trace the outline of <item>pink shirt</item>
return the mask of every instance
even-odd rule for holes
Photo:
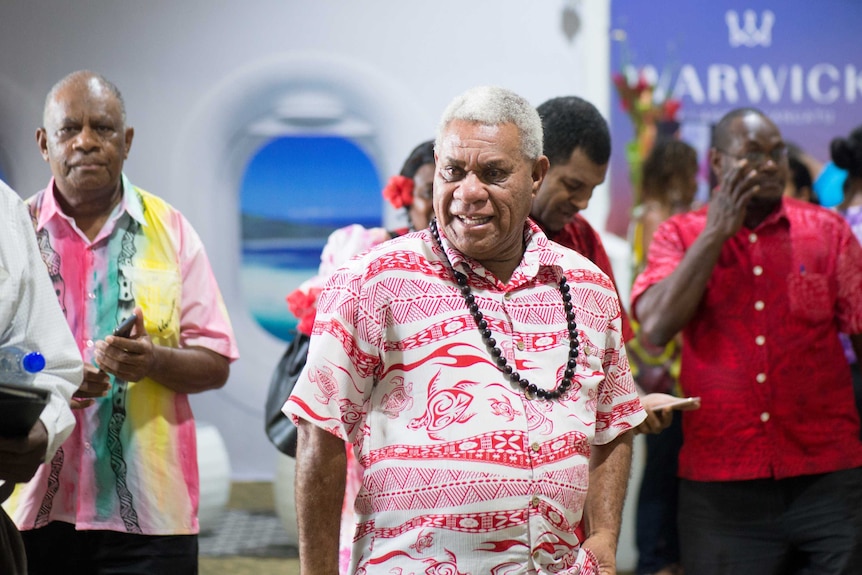
[[[155,345],[174,347],[202,346],[232,360],[239,357],[230,323],[200,238],[183,215],[162,200],[134,186],[123,176],[123,199],[92,243],[76,226],[73,219],[63,214],[53,195],[54,183],[28,201],[37,226],[37,239],[67,321],[85,361],[92,361],[93,342],[104,338],[137,306],[143,307],[144,324]],[[84,410],[75,410],[76,428],[54,458],[41,467],[21,495],[14,519],[22,531],[41,527],[52,521],[69,522],[81,530],[94,529],[156,535],[197,533],[199,488],[194,420],[186,394],[177,393],[148,378],[135,382],[124,382],[113,377],[110,394]]]
[[[587,493],[591,445],[608,443],[646,418],[632,380],[621,337],[620,304],[611,280],[587,259],[550,241],[534,224],[525,228],[526,253],[507,285],[499,282],[483,267],[446,244],[448,256],[456,268],[467,273],[477,302],[508,361],[525,377],[545,389],[554,388],[563,376],[569,345],[567,323],[557,282],[563,272],[569,281],[578,329],[580,354],[572,389],[556,401],[530,401],[497,370],[451,273],[426,230],[394,239],[351,261],[334,274],[321,295],[307,365],[283,411],[309,421],[352,443],[365,473],[356,503],[357,525],[350,572],[452,572],[471,573],[560,571],[584,560],[575,532]]]

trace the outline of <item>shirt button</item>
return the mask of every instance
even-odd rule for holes
[[[758,373],[756,377],[756,381],[759,383],[763,383],[766,381],[767,377],[765,373]]]
[[[762,267],[758,265],[753,268],[753,272],[755,276],[759,276],[762,275],[763,271],[763,269]]]
[[[540,446],[538,442],[533,442],[530,447],[535,452],[539,452],[540,450]]]
[[[750,243],[755,243],[757,240],[758,239],[756,234],[755,233],[751,233],[749,236],[749,239]]]
[[[516,345],[517,349],[521,351],[522,351],[525,349],[525,345],[523,341],[518,341]]]
[[[88,292],[87,294],[87,298],[91,300],[95,299],[96,297],[95,293],[91,292]]]
[[[755,343],[759,346],[763,346],[765,342],[765,337],[761,335],[760,335],[755,338]]]
[[[765,423],[766,422],[770,419],[770,414],[767,412],[763,412],[760,416],[761,421]]]
[[[758,300],[754,305],[755,310],[760,311],[764,310],[765,305],[763,301]]]
[[[538,559],[540,555],[540,552],[537,550],[532,553],[532,558],[533,556],[534,560],[538,560]]]
[[[85,343],[85,344],[88,348],[92,348],[94,345],[94,341],[92,340],[87,340]]]
[[[538,496],[533,496],[530,502],[531,506],[534,507],[534,508],[539,506],[540,500]]]
[[[503,297],[504,297],[505,300],[510,300],[512,296],[511,292],[506,292]]]

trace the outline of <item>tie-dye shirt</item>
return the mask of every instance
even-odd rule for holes
[[[92,243],[76,226],[73,219],[63,214],[53,195],[54,181],[28,201],[41,252],[68,323],[85,361],[92,361],[94,342],[105,338],[137,305],[142,308],[146,328],[155,345],[171,347],[204,347],[232,360],[239,357],[228,316],[200,238],[182,214],[162,200],[134,186],[123,176],[123,198]],[[197,533],[199,489],[194,418],[186,394],[177,393],[148,378],[132,383],[113,378],[110,393],[88,408],[75,411],[77,427],[52,460],[43,465],[20,494],[14,516],[20,529],[30,530],[57,520],[75,524],[79,530],[107,530],[153,535]]]

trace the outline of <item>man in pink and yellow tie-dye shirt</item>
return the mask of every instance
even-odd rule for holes
[[[77,573],[197,573],[197,512],[199,493],[194,420],[187,395],[221,387],[227,380],[230,362],[239,357],[229,320],[201,240],[184,216],[164,201],[132,185],[121,171],[135,132],[125,124],[124,103],[117,87],[97,74],[81,70],[63,78],[47,96],[42,127],[36,133],[38,145],[53,174],[50,184],[28,201],[42,256],[54,284],[54,288],[87,367],[82,387],[75,398],[77,427],[52,460],[45,463],[20,497],[15,518],[24,538],[31,574],[73,571]],[[111,335],[118,324],[133,313],[138,317],[127,337]]]

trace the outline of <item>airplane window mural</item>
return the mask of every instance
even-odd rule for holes
[[[349,139],[330,136],[292,136],[273,139],[264,145],[249,161],[241,183],[240,204],[242,215],[242,253],[241,282],[245,304],[259,325],[273,335],[285,341],[292,340],[297,320],[288,310],[285,297],[304,281],[316,274],[322,250],[330,233],[341,227],[356,223],[366,227],[379,226],[382,218],[381,183],[376,167],[366,152]]]

